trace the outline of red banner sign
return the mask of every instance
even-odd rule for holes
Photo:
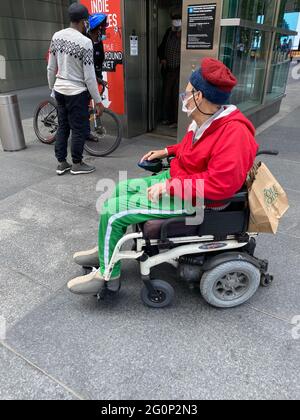
[[[103,70],[104,79],[108,82],[109,89],[106,92],[106,98],[104,101],[104,105],[119,115],[123,115],[125,111],[124,106],[124,55],[122,33],[122,23],[121,0],[81,0],[80,2],[88,8],[90,14],[99,13],[104,13],[108,15],[107,39],[104,43],[105,59]]]

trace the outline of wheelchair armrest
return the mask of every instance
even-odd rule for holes
[[[142,161],[138,163],[138,165],[140,168],[153,173],[157,174],[162,171],[163,167],[163,163],[162,160],[158,159],[156,159],[152,161]]]
[[[170,168],[171,162],[173,160],[173,156],[166,159],[168,160],[156,159],[152,161],[144,161],[137,163],[140,168],[153,173],[153,174],[157,174],[164,170],[166,170]]]
[[[235,203],[238,202],[246,202],[248,198],[248,191],[244,191],[237,193],[235,196],[234,195],[230,201],[231,202]]]
[[[242,202],[246,202],[248,197],[248,191],[242,191],[236,194],[232,197],[228,199],[220,200],[213,200],[205,199],[205,205],[209,205],[214,204],[222,206],[223,205],[227,203],[233,203]]]

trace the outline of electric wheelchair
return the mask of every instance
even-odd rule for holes
[[[171,304],[174,298],[174,288],[164,280],[151,278],[151,269],[163,263],[169,263],[177,269],[179,279],[185,282],[192,289],[200,285],[200,292],[205,301],[216,308],[232,308],[245,303],[255,294],[260,286],[267,287],[273,283],[273,276],[268,273],[269,261],[255,257],[257,232],[248,232],[249,217],[248,192],[246,185],[239,193],[227,200],[222,200],[222,210],[215,210],[211,207],[212,201],[205,201],[204,219],[203,223],[193,223],[186,217],[182,217],[160,220],[152,220],[134,227],[133,232],[124,236],[118,243],[105,276],[106,280],[110,280],[110,275],[114,266],[118,261],[126,259],[134,259],[139,262],[142,280],[144,284],[141,293],[141,300],[148,306],[154,308],[164,308]],[[170,162],[159,161],[144,162],[138,166],[155,174],[169,168]],[[122,251],[123,246],[133,239],[134,245],[131,251]],[[279,155],[277,151],[262,151],[257,154]],[[104,298],[105,289],[98,296],[99,300]]]

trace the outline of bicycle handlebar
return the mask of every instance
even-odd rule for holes
[[[106,88],[108,88],[108,84],[101,79],[99,78],[97,78],[97,81],[101,88],[100,95],[104,95],[102,94],[104,93]]]

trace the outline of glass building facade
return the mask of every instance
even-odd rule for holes
[[[44,85],[47,83],[46,72],[46,63],[45,59],[53,33],[63,28],[68,21],[67,16],[67,8],[71,2],[67,0],[0,0],[0,62],[1,66],[0,83],[0,93],[12,90],[21,89]]]
[[[299,36],[298,38],[300,1],[290,0],[223,0],[223,15],[220,48],[220,59],[231,68],[239,80],[239,84],[234,94],[233,101],[241,110],[250,115],[263,108],[274,106],[279,106],[285,92],[291,62],[290,51],[299,48]]]

